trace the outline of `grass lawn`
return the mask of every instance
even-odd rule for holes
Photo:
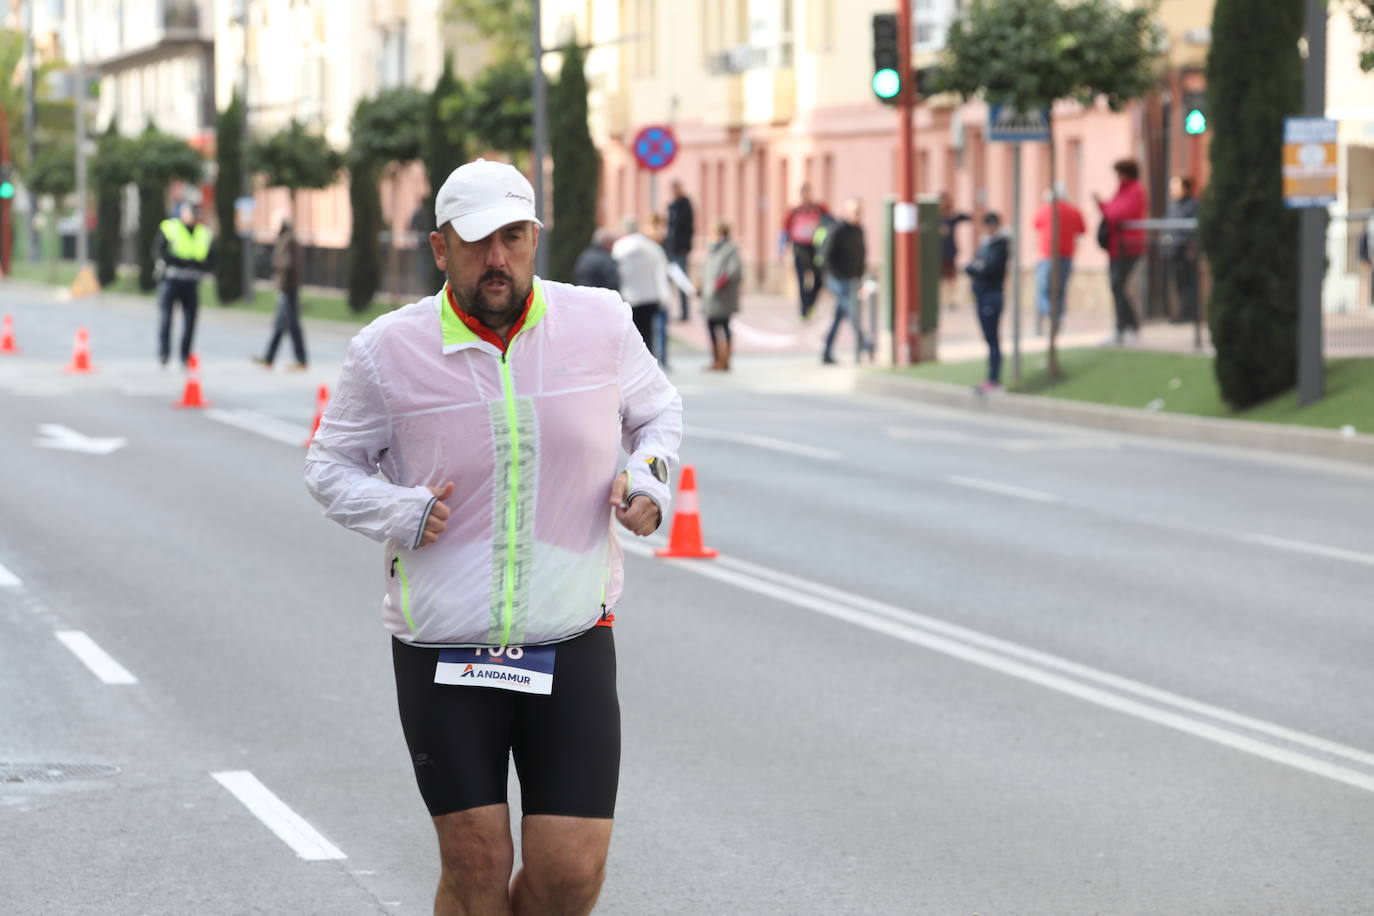
[[[1061,351],[1061,362],[1067,379],[1051,386],[1044,368],[1044,354],[1025,355],[1027,373],[1020,383],[1008,386],[1011,391],[1102,404],[1139,408],[1150,406],[1165,412],[1333,428],[1351,425],[1361,432],[1374,433],[1374,358],[1328,360],[1326,398],[1306,408],[1298,407],[1296,390],[1244,411],[1233,411],[1221,400],[1210,357],[1193,355],[1107,348],[1084,348]],[[911,377],[972,386],[984,377],[985,361],[917,365],[905,370]]]
[[[342,321],[361,326],[392,309],[391,305],[376,301],[365,311],[356,314],[349,308],[344,297],[309,293],[303,291],[300,298],[302,316]],[[22,263],[15,261],[11,275],[17,279],[69,287],[77,275],[77,267],[74,261],[61,261],[36,264]],[[259,286],[252,302],[239,301],[229,304],[235,308],[270,313],[276,310],[277,291]],[[142,291],[138,288],[136,271],[121,271],[114,284],[106,288],[109,292],[152,297],[155,293]],[[200,287],[202,306],[220,306],[213,279],[208,278]]]

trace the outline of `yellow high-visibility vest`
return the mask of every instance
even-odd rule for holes
[[[211,245],[211,236],[207,227],[202,224],[198,225],[192,230],[179,218],[168,218],[161,223],[160,228],[168,242],[171,255],[177,258],[194,261],[204,261],[208,256]]]

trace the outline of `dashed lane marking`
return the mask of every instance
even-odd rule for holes
[[[346,859],[346,855],[258,780],[250,771],[221,771],[210,775],[236,797],[244,806],[302,859],[314,861]]]
[[[138,683],[137,678],[82,631],[64,630],[55,632],[55,636],[89,669],[106,684],[115,685],[132,685]]]
[[[1058,498],[1042,491],[975,478],[955,475],[946,478],[948,483],[967,488],[1032,501],[1044,503],[1053,503],[1058,502]]]

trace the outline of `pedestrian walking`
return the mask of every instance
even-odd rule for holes
[[[798,288],[801,316],[804,320],[810,317],[822,285],[823,273],[817,262],[815,236],[829,212],[824,205],[813,200],[810,183],[803,183],[799,190],[799,203],[787,212],[779,240],[779,255],[789,242],[791,246]]]
[[[743,268],[738,246],[731,240],[731,229],[729,223],[721,220],[716,226],[716,236],[706,256],[702,274],[702,303],[712,347],[713,359],[707,371],[729,371],[732,346],[730,323],[732,316],[739,310]]]
[[[1135,160],[1119,160],[1113,165],[1120,184],[1110,201],[1104,201],[1096,194],[1092,195],[1103,217],[1098,239],[1109,252],[1109,278],[1115,312],[1115,334],[1111,341],[1120,344],[1128,338],[1139,338],[1139,320],[1128,290],[1129,279],[1145,248],[1145,232],[1140,229],[1127,228],[1122,224],[1146,218],[1147,204],[1144,190],[1138,179],[1139,168]]]
[[[272,368],[278,347],[284,334],[289,335],[295,359],[291,369],[297,371],[306,370],[308,363],[302,330],[299,318],[299,294],[302,273],[301,250],[289,219],[283,219],[272,252],[273,278],[278,291],[278,297],[273,329],[268,341],[264,355],[255,360],[266,368]]]
[[[668,207],[664,245],[669,261],[686,274],[695,231],[694,210],[680,180],[674,179],[671,184],[672,199]],[[680,321],[687,321],[689,317],[689,297],[685,292],[679,291]]]
[[[182,315],[181,362],[185,367],[192,352],[199,304],[199,283],[212,268],[215,253],[212,235],[201,219],[198,207],[189,202],[184,202],[177,208],[177,215],[161,222],[153,253],[160,274],[158,348],[159,362],[166,367],[171,354],[170,341],[174,306],[180,305]]]
[[[1042,319],[1049,318],[1053,298],[1055,320],[1061,321],[1065,312],[1066,298],[1078,237],[1087,230],[1081,210],[1063,198],[1061,189],[1048,189],[1045,193],[1045,202],[1037,211],[1033,219],[1033,224],[1037,237],[1039,259],[1036,268],[1037,315]],[[1052,290],[1054,257],[1058,257],[1060,272],[1058,287]],[[1054,210],[1058,211],[1058,235],[1052,240]]]
[[[964,269],[970,278],[976,313],[989,351],[987,379],[976,387],[981,394],[1001,390],[1000,376],[1002,359],[999,339],[1000,321],[1004,306],[1004,286],[1009,254],[1009,237],[1002,227],[999,215],[994,212],[987,212],[982,219],[985,235],[972,260]]]
[[[1175,324],[1192,323],[1198,318],[1198,251],[1195,229],[1169,228],[1161,234],[1161,252],[1178,298],[1178,309],[1172,320]],[[1192,177],[1174,176],[1170,182],[1170,202],[1165,215],[1170,220],[1197,220],[1200,205],[1194,195],[1195,186]]]
[[[640,231],[637,222],[632,218],[627,218],[623,223],[624,235],[614,243],[611,253],[619,272],[621,297],[630,304],[634,323],[650,352],[657,356],[655,324],[659,312],[665,302],[669,301],[670,289],[667,273],[668,262],[665,251],[657,241]]]
[[[861,202],[856,198],[850,198],[845,202],[842,219],[832,226],[827,236],[824,257],[827,273],[827,282],[836,302],[833,320],[826,336],[822,356],[822,364],[835,364],[833,346],[841,324],[847,319],[852,323],[856,338],[856,363],[865,350],[872,354],[872,345],[865,340],[858,313],[858,291],[866,266],[866,253],[864,233],[861,223]]]
[[[948,193],[942,191],[939,196],[940,224],[941,282],[941,300],[948,309],[955,310],[958,305],[958,270],[957,266],[958,250],[956,231],[959,223],[971,220],[968,214],[956,210]]]
[[[608,289],[619,292],[620,287],[620,278],[618,269],[611,252],[616,240],[616,234],[609,227],[601,227],[594,231],[590,245],[578,257],[574,266],[574,281],[576,285]]]
[[[418,785],[437,832],[441,870],[435,913],[589,913],[603,882],[618,785],[620,733],[613,624],[625,573],[614,520],[638,537],[655,532],[667,511],[681,433],[681,400],[640,339],[624,302],[613,292],[541,280],[533,272],[541,225],[529,181],[510,165],[480,160],[456,168],[438,191],[430,250],[447,279],[444,290],[375,320],[353,338],[338,382],[307,456],[304,479],[329,518],[385,544],[383,620],[389,630],[400,718]],[[520,782],[522,866],[516,872],[507,795],[508,761],[513,757]]]

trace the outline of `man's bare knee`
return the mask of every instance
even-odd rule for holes
[[[612,824],[611,820],[545,816],[530,816],[523,820],[522,869],[514,885],[513,902],[516,913],[540,913],[579,914],[589,912],[598,896],[605,877],[605,868]]]
[[[509,829],[508,808],[504,805],[494,805],[435,817],[434,822],[439,841],[441,865],[440,894],[453,894],[457,898],[478,898],[497,892],[504,892],[510,877],[513,861],[513,847]]]

